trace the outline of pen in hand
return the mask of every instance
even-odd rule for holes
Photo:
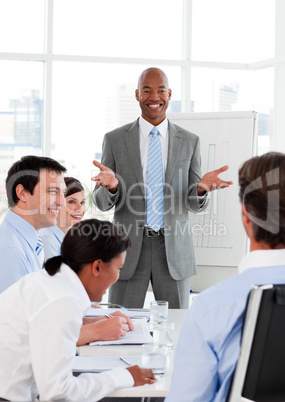
[[[121,356],[119,356],[120,360],[121,360],[127,364],[129,366],[131,366],[131,363],[123,357]]]

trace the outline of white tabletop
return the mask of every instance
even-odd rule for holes
[[[108,397],[165,397],[169,391],[171,376],[174,353],[180,331],[185,317],[188,310],[186,309],[169,309],[168,322],[174,322],[175,326],[174,335],[174,350],[169,352],[169,356],[168,357],[169,361],[167,373],[162,376],[157,376],[158,381],[154,384],[121,389],[115,391],[108,395]],[[80,356],[109,355],[141,355],[141,345],[124,345],[94,346],[85,345],[78,348],[78,352]]]

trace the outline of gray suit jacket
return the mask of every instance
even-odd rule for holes
[[[196,269],[191,230],[191,226],[187,210],[197,212],[205,208],[207,203],[206,198],[201,204],[197,196],[197,185],[201,178],[199,137],[169,122],[169,135],[168,158],[165,177],[164,222],[166,254],[170,275],[176,280],[184,279],[196,273]],[[106,211],[115,206],[114,223],[122,227],[131,239],[132,245],[128,251],[126,261],[120,275],[120,279],[126,280],[131,278],[135,271],[139,259],[141,248],[146,215],[145,193],[139,144],[139,128],[138,119],[136,121],[107,133],[104,138],[103,145],[102,163],[114,171],[119,181],[118,191],[113,195],[104,187],[96,186],[93,195],[94,202],[100,210]]]

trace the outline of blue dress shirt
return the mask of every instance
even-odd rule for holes
[[[0,226],[0,293],[2,292],[19,279],[26,274],[40,270],[42,267],[36,251],[39,235],[34,227],[18,215],[10,210],[9,210]]]
[[[63,231],[57,226],[53,226],[46,228],[40,229],[39,234],[42,240],[44,248],[44,252],[45,260],[61,254],[61,244],[63,240],[65,235]]]
[[[229,386],[232,373],[236,365],[240,350],[240,342],[243,314],[248,294],[254,284],[285,283],[285,265],[278,266],[274,266],[258,268],[251,268],[202,292],[199,296],[195,297],[192,305],[186,317],[177,345],[170,391],[165,402],[196,402],[225,401]]]

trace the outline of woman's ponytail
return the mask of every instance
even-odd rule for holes
[[[47,272],[48,272],[50,276],[54,276],[59,270],[61,265],[64,261],[64,258],[60,255],[58,256],[56,256],[49,259],[44,263],[44,267]]]

